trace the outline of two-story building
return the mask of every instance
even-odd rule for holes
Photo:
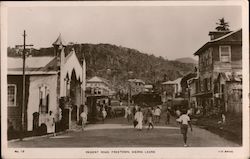
[[[194,55],[199,56],[198,77],[198,81],[199,85],[198,92],[196,95],[197,100],[197,104],[203,108],[205,114],[212,111],[216,110],[219,106],[215,101],[215,93],[216,95],[215,88],[216,82],[220,73],[224,73],[228,72],[231,74],[241,74],[242,68],[242,29],[234,31],[217,31],[209,32],[210,37],[210,41],[203,45],[199,50],[194,53]],[[227,103],[224,104],[227,105]]]
[[[172,81],[167,81],[162,83],[162,90],[164,101],[167,101],[169,99],[176,98],[174,97],[179,96],[182,90],[181,86],[181,82],[182,78],[177,78],[176,80]]]
[[[130,79],[128,80],[129,84],[129,91],[131,96],[136,95],[140,93],[145,91],[145,82],[143,80],[139,79]]]
[[[89,90],[89,94],[92,95],[105,96],[109,96],[113,95],[113,90],[112,92],[111,87],[108,81],[108,80],[105,79],[100,77],[95,76],[87,80],[86,85],[86,89]]]

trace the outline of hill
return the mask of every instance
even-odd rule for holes
[[[74,44],[66,47],[66,54],[73,46],[80,61],[85,57],[87,68],[87,78],[94,76],[99,76],[107,79],[111,81],[115,88],[124,87],[127,83],[126,81],[130,78],[138,78],[144,80],[146,83],[160,85],[160,83],[169,80],[174,80],[185,75],[190,72],[194,70],[194,64],[190,64],[184,63],[177,61],[173,61],[167,60],[161,57],[157,57],[153,55],[142,53],[137,50],[109,44]],[[30,54],[33,56],[54,55],[54,50],[51,46],[51,48],[43,48],[39,50],[33,49]],[[12,48],[8,48],[8,56],[16,56],[16,55]],[[127,73],[130,71],[134,72],[131,74]]]
[[[174,60],[177,61],[184,63],[197,64],[198,62],[198,61],[192,58],[188,57],[183,57],[185,58],[178,58]]]

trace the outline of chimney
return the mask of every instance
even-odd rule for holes
[[[231,32],[232,31],[210,31],[208,35],[210,36],[210,40],[213,40],[221,37]]]

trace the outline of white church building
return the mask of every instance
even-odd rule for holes
[[[24,117],[24,126],[26,131],[32,131],[44,123],[48,128],[48,122],[49,112],[52,111],[57,122],[63,120],[68,124],[68,128],[79,120],[81,105],[85,103],[86,68],[86,64],[84,58],[80,61],[77,57],[73,48],[68,52],[66,52],[66,45],[60,34],[57,40],[53,43],[54,55],[49,56],[27,57],[26,60],[25,70],[26,78],[25,77],[26,87]],[[8,71],[7,75],[8,89],[8,128],[11,128],[17,131],[21,130],[22,120],[22,81],[23,83],[22,74],[22,58],[18,57],[8,57]],[[67,97],[71,98],[71,106],[65,106],[61,104],[60,100]],[[37,116],[34,114],[40,114]]]

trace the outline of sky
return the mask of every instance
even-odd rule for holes
[[[33,43],[34,48],[51,47],[53,43],[60,33],[66,42],[83,43],[91,43],[95,44],[102,43],[108,43],[120,46],[136,49],[144,53],[153,54],[157,56],[161,56],[170,60],[183,57],[190,57],[194,58],[193,53],[209,40],[208,31],[214,31],[219,18],[224,17],[229,23],[231,30],[236,30],[242,27],[241,7],[237,6],[80,6],[74,7],[21,7],[15,8],[13,7],[8,9],[8,46],[12,47],[18,44],[23,44],[23,30],[26,30],[27,36],[27,44]]]

